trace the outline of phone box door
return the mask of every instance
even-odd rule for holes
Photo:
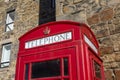
[[[90,70],[91,74],[90,75],[91,79],[89,80],[104,80],[104,72],[103,68],[102,61],[99,57],[97,57],[91,49],[87,49],[89,50],[89,54],[90,66]]]
[[[39,53],[35,55],[25,56],[27,57],[22,57],[21,62],[23,65],[22,64],[21,69],[20,71],[22,72],[20,72],[22,76],[18,78],[21,78],[17,80],[77,80],[76,72],[77,70],[76,65],[75,50],[74,48],[67,48],[69,49],[57,50],[43,53]]]

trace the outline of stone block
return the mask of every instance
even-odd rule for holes
[[[66,1],[70,4],[74,4],[73,3],[74,0],[68,0]]]
[[[98,24],[100,20],[99,19],[99,15],[98,14],[94,14],[93,16],[87,19],[87,21],[89,25]]]
[[[115,60],[118,62],[120,62],[120,52],[117,52],[115,55]]]
[[[114,5],[120,3],[120,0],[110,0],[108,1],[107,1],[109,6],[112,5]]]
[[[63,6],[63,13],[66,14],[74,13],[76,9],[77,8],[73,5],[67,5]]]
[[[115,52],[119,52],[120,50],[120,34],[119,33],[117,34],[111,35],[111,40],[113,44],[113,47]]]
[[[120,33],[120,21],[119,19],[119,23],[115,25],[115,34],[116,34]]]
[[[108,37],[103,37],[98,39],[100,46],[100,48],[104,47],[102,48],[106,47],[104,48],[108,47],[113,47],[113,43],[111,39],[111,37],[107,36]],[[114,50],[112,48],[110,49]]]
[[[114,12],[115,10],[115,17],[120,17],[120,4],[117,4],[115,7]]]
[[[77,3],[82,1],[84,0],[73,0],[74,3]]]
[[[119,18],[115,18],[117,19],[114,19],[112,23],[114,24],[109,24],[108,27],[109,25],[110,34],[113,34],[111,35],[120,33],[120,19]]]
[[[100,23],[94,26],[96,26],[96,33],[95,34],[97,38],[107,37],[109,34],[109,29],[107,23],[103,22],[104,23]]]
[[[110,36],[111,40],[115,43],[120,43],[119,40],[120,42],[120,33],[116,34]]]
[[[107,4],[106,0],[100,0],[99,2],[102,7],[106,6]]]
[[[111,64],[111,69],[119,68],[120,67],[118,63],[117,62],[113,62],[109,64]]]
[[[120,24],[119,21],[120,23],[120,18],[114,18],[113,21],[114,26],[115,25],[119,25]]]
[[[105,80],[113,80],[113,71],[111,70],[106,70],[105,73]]]
[[[119,41],[116,41],[116,44],[115,42],[113,46],[115,52],[116,52],[120,51],[120,43],[117,43]]]
[[[100,0],[95,0],[96,4],[99,4]]]
[[[106,62],[108,63],[104,63],[104,68],[107,69],[113,69],[111,70],[116,69],[120,67],[120,64],[117,62]]]
[[[103,10],[100,12],[100,20],[104,22],[105,21],[111,20],[113,18],[114,14],[113,8],[107,8]]]
[[[108,63],[109,62],[115,62],[115,54],[108,54],[104,55],[103,57],[101,57],[103,61]]]
[[[120,69],[116,70],[115,69],[116,79],[116,80],[120,80]]]
[[[108,24],[108,29],[109,27],[110,34],[114,34],[115,32],[114,33],[115,29],[115,25],[111,24]]]
[[[60,16],[61,15],[63,15],[63,9],[62,11],[63,7],[63,3],[59,2],[62,0],[58,1],[60,0],[56,0],[57,7],[56,8],[56,18]]]
[[[96,32],[96,37],[99,38],[105,37],[109,35],[109,33],[108,29],[103,29]]]
[[[109,54],[113,53],[113,47],[107,46],[100,46],[100,51],[101,55]]]

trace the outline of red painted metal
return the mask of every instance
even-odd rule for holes
[[[39,26],[33,29],[25,34],[21,37],[19,39],[20,42],[18,56],[17,56],[16,75],[15,80],[105,80],[104,77],[103,65],[99,55],[99,47],[96,39],[93,33],[87,25],[80,23],[68,21],[58,21],[56,22],[52,22],[45,24]],[[40,62],[48,60],[52,60],[54,59],[60,59],[60,76],[48,77],[40,78],[36,78],[32,79],[31,74],[32,73],[31,69],[32,67],[32,63],[36,62]],[[57,41],[53,43],[45,44],[40,46],[36,46],[29,48],[25,48],[27,42],[34,41],[40,39],[53,37],[54,35],[58,35],[67,32],[71,32],[71,34],[72,38],[68,40]],[[94,61],[96,61],[100,66],[101,74],[101,78],[96,77],[95,72]],[[68,76],[64,75],[64,68],[63,58],[67,58],[68,60]],[[25,65],[27,64],[29,65],[28,74],[28,79],[25,79]],[[96,49],[97,51],[97,52],[95,51]]]

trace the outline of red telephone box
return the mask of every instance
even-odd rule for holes
[[[53,22],[41,25],[33,29],[25,34],[21,37],[19,39],[20,43],[18,55],[17,60],[16,72],[16,76],[15,80],[105,80],[104,78],[104,74],[102,61],[99,56],[99,52],[98,48],[99,48],[97,41],[94,35],[90,29],[87,25],[75,22],[67,21],[56,21],[58,22]]]

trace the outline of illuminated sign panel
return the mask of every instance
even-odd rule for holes
[[[98,53],[98,51],[96,47],[95,46],[86,35],[84,35],[84,39],[87,44],[97,53]]]
[[[65,32],[67,33],[63,33],[51,36],[39,39],[26,42],[25,45],[25,49],[27,49],[31,48],[45,45],[50,44],[52,44],[58,42],[70,40],[72,39],[72,32]]]

